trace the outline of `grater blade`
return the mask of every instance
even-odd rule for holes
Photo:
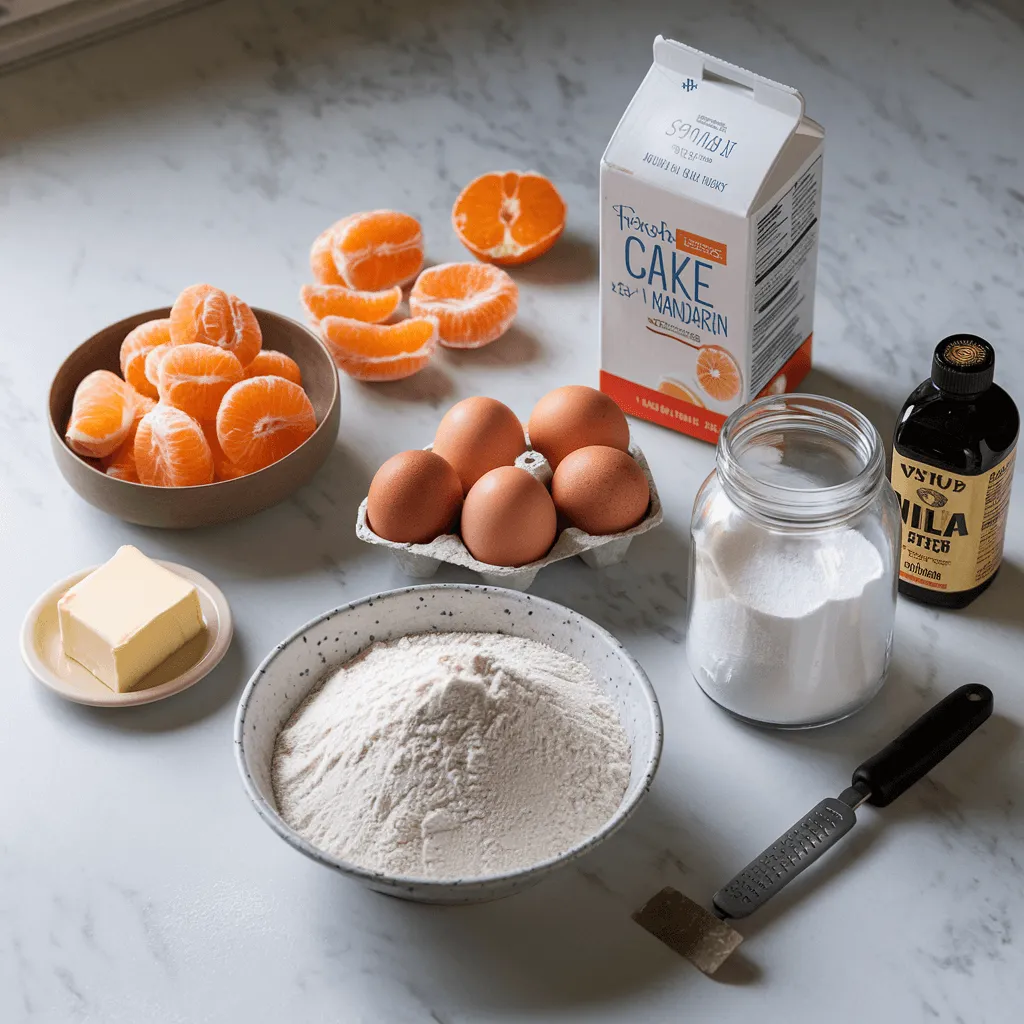
[[[855,811],[851,806],[835,798],[828,798],[822,801],[759,856],[714,894],[713,903],[719,916],[733,919],[744,918],[755,911],[843,837],[856,823]]]
[[[713,975],[742,941],[742,936],[729,925],[672,887],[666,887],[652,897],[642,908],[632,915],[635,922],[708,975]]]

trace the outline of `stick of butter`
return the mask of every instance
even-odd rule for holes
[[[64,653],[85,667],[115,692],[127,692],[164,660],[203,630],[204,625],[198,593],[193,585],[145,556],[135,546],[122,546],[111,559],[68,590],[58,602],[59,627]]]

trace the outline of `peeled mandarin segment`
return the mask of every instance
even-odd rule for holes
[[[224,453],[217,436],[215,421],[202,424],[203,431],[211,450],[214,466],[214,481],[219,482],[238,478],[247,475],[231,462]]]
[[[158,397],[156,388],[146,376],[145,369],[146,357],[153,348],[170,343],[170,319],[166,318],[146,322],[139,325],[127,334],[120,348],[120,364],[122,375],[125,379],[137,392],[153,399]]]
[[[271,375],[281,377],[301,386],[302,382],[300,367],[292,358],[278,351],[263,349],[245,369],[244,374],[246,378]]]
[[[222,454],[219,459],[215,453],[215,482],[222,482],[240,478],[248,474],[225,458]]]
[[[518,286],[506,272],[493,265],[476,263],[447,263],[428,268],[420,274],[409,296],[409,307],[414,316],[434,315],[438,320],[440,343],[449,348],[478,348],[495,340],[508,330],[516,314],[518,306]]]
[[[211,420],[216,416],[223,396],[232,385],[243,379],[245,373],[238,359],[229,351],[201,343],[172,346],[160,362],[158,385],[160,400],[184,411],[199,421]]]
[[[275,376],[259,376],[236,383],[224,396],[216,420],[216,431],[220,446],[227,458],[243,473],[255,472],[288,455],[312,435],[317,425],[313,406],[301,387],[283,378]]]
[[[438,337],[438,323],[435,317],[419,317],[409,318],[396,324],[368,324],[354,319],[339,317],[326,317],[320,322],[321,337],[339,368],[356,379],[366,381],[387,381],[401,379],[412,375],[426,366],[436,348]]]
[[[161,362],[164,357],[173,347],[171,343],[158,345],[147,352],[144,361],[144,376],[146,381],[150,386],[152,393],[151,395],[148,390],[143,393],[150,397],[158,398],[159,372]]]
[[[402,299],[402,288],[398,286],[381,291],[361,291],[350,289],[342,285],[303,285],[300,291],[300,298],[310,321],[317,325],[325,316],[341,316],[372,323],[384,322],[396,311]]]
[[[134,397],[135,405],[135,411],[133,425],[133,430],[137,427],[138,423],[144,415],[151,411],[156,406],[157,401],[147,396],[136,393]]]
[[[134,444],[139,422],[157,404],[147,396],[136,393],[134,418],[128,434],[122,443],[113,453],[102,460],[100,467],[106,475],[131,482],[139,482],[134,453]]]
[[[741,376],[739,368],[732,356],[723,348],[713,345],[702,346],[696,358],[696,373],[697,383],[704,392],[719,401],[728,401],[738,396],[741,388]]]
[[[200,424],[186,413],[165,403],[160,403],[142,418],[137,429],[134,448],[136,466],[140,483],[155,486],[194,486],[214,482],[214,469],[212,453]]]
[[[261,329],[250,307],[237,297],[207,284],[198,284],[185,289],[175,301],[170,314],[170,331],[172,345],[201,343],[218,347],[233,353],[243,366],[248,365],[260,350],[262,343]]]
[[[341,219],[322,232],[315,240],[311,248],[310,257],[310,266],[315,280],[322,284],[333,285],[345,287],[344,281],[335,264],[332,250],[334,237],[352,217],[350,216]]]
[[[103,461],[102,469],[105,474],[110,477],[133,483],[140,483],[134,456],[134,437],[130,441],[126,441],[114,454]]]
[[[565,202],[548,178],[533,172],[508,171],[485,174],[470,182],[456,200],[452,214],[453,228],[463,244],[479,258],[500,264],[510,265],[528,262],[550,249],[564,229],[566,213]]]
[[[132,425],[135,408],[135,391],[116,374],[106,370],[97,370],[87,375],[79,384],[74,394],[71,413],[66,429],[66,443],[76,454],[87,457],[102,458],[111,454],[123,443]]]
[[[352,215],[330,229],[330,254],[341,283],[358,290],[377,291],[403,284],[413,279],[423,265],[423,238],[419,222],[410,215],[390,210],[377,210]]]

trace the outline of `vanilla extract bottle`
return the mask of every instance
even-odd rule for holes
[[[900,502],[902,523],[898,592],[921,602],[948,608],[964,608],[991,584],[1000,566],[1020,419],[1012,398],[994,382],[994,347],[977,335],[952,335],[937,344],[932,362],[931,376],[910,395],[902,409],[895,429],[890,480]]]

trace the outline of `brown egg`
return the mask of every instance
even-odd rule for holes
[[[455,470],[440,456],[425,450],[411,450],[395,454],[381,466],[370,484],[367,507],[367,516],[370,527],[377,535],[389,540],[404,543],[426,543],[449,531],[456,520],[462,501],[462,488]]]
[[[523,469],[509,465],[491,470],[478,480],[467,494],[463,509],[461,529],[463,541],[472,555],[482,562],[500,566],[520,566],[537,560],[545,555],[553,544],[557,529],[557,514],[551,497],[544,485]]]
[[[523,426],[513,411],[497,399],[477,396],[465,399],[452,407],[440,421],[432,450],[451,464],[456,471],[466,492],[487,472],[500,466],[511,466],[527,448]]]
[[[593,535],[605,535],[624,531],[639,523],[646,515],[650,500],[649,486],[644,472],[630,455],[616,448],[604,446],[589,446],[577,450],[566,456],[555,471],[552,482],[552,496],[557,509],[575,526]]]
[[[580,385],[572,385],[559,388],[542,397],[535,406],[529,420],[528,427],[531,446],[544,454],[553,469],[571,452],[587,446],[602,445],[628,452],[629,444],[629,429],[625,416],[613,399],[595,389]]]

